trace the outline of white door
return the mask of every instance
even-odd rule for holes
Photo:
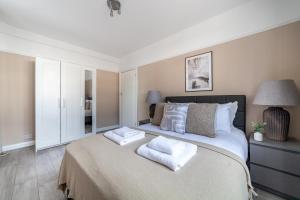
[[[60,144],[60,62],[58,61],[38,58],[36,59],[35,76],[35,101],[36,108],[35,113],[36,139],[36,150],[42,149]]]
[[[84,115],[83,117],[84,109],[84,101],[83,78],[82,67],[75,64],[68,63],[62,62],[61,65],[61,143],[65,143],[81,138],[84,134]]]
[[[129,127],[137,126],[137,79],[136,70],[132,70],[126,72],[120,73],[120,122],[121,126],[131,126]]]

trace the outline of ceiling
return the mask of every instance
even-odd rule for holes
[[[29,31],[55,39],[63,41],[119,58],[155,42],[177,32],[207,19],[225,12],[251,0],[120,0],[122,4],[122,15],[111,18],[107,6],[106,0],[20,0],[0,0],[0,20],[10,25]]]

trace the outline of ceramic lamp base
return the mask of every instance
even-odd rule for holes
[[[280,141],[286,141],[288,137],[289,128],[290,118],[289,112],[280,107],[270,107],[264,111],[263,114],[263,121],[266,122],[265,133],[266,137],[273,140]]]
[[[151,104],[149,108],[149,116],[151,120],[154,116],[156,105],[157,104]]]

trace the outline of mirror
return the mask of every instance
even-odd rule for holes
[[[93,84],[92,78],[93,74],[92,71],[86,70],[85,71],[85,134],[92,133],[93,121],[93,114],[92,110],[93,106],[92,107],[93,101]]]

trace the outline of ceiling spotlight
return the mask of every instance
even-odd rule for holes
[[[121,4],[119,0],[107,0],[107,4],[110,10],[110,16],[112,17],[114,16],[114,12],[117,11],[117,12],[120,16],[121,12]]]

